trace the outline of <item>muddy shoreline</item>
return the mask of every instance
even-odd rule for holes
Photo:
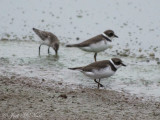
[[[73,85],[68,85],[61,82],[57,82],[47,83],[46,80],[32,77],[32,78],[20,76],[21,75],[2,76],[1,74],[0,79],[0,88],[1,86],[0,93],[0,116],[1,120],[7,120],[11,119],[14,120],[24,119],[41,120],[46,119],[51,120],[55,119],[57,120],[61,120],[92,119],[98,119],[117,120],[121,119],[132,120],[160,120],[160,113],[159,111],[160,107],[160,103],[153,100],[143,100],[137,97],[126,93],[109,90],[102,90],[104,89],[99,90],[95,88],[84,88],[81,86],[75,86],[73,90]]]

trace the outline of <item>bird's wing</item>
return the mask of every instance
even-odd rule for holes
[[[53,40],[58,40],[58,39],[53,33],[45,31],[41,31],[40,34],[40,38],[41,36],[42,40],[49,39],[52,41]]]
[[[80,69],[83,71],[88,72],[92,72],[92,70],[97,70],[102,69],[108,67],[109,67],[109,61],[107,60],[103,60],[105,61],[100,61],[92,63]]]
[[[76,43],[76,47],[85,47],[91,45],[89,44],[100,42],[101,40],[105,40],[106,39],[101,36],[103,35],[98,35],[94,37],[87,40],[81,43],[77,44]]]
[[[44,31],[37,29],[34,30],[39,37],[44,41],[44,40],[49,39],[51,43],[52,42],[56,42],[55,41],[59,42],[58,38],[57,38],[55,34],[54,36],[54,34],[50,32]]]

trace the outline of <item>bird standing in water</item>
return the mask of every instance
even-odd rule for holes
[[[98,90],[99,88],[99,87],[103,87],[103,86],[100,82],[101,79],[103,78],[107,78],[113,75],[114,75],[118,68],[122,67],[120,66],[125,66],[127,65],[123,64],[122,60],[118,58],[113,58],[109,60],[105,60],[92,63],[86,66],[81,67],[69,68],[69,69],[73,70],[77,70],[81,72],[85,75],[93,79],[94,79],[94,80],[98,85]],[[98,79],[99,79],[99,81],[95,80]]]
[[[97,54],[98,53],[105,50],[109,47],[108,42],[112,42],[112,39],[116,37],[118,38],[117,34],[116,36],[113,30],[105,30],[107,31],[103,31],[105,32],[101,34],[87,40],[83,42],[76,44],[75,44],[66,45],[66,47],[77,47],[84,51],[90,52],[94,52],[94,59],[96,62],[96,58]]]
[[[47,45],[48,47],[48,55],[50,52],[50,47],[52,47],[55,51],[56,57],[58,55],[59,45],[59,38],[58,40],[57,36],[50,32],[44,31],[34,28],[33,27],[33,31],[41,38],[42,42],[39,47],[39,56],[40,54],[41,45]]]

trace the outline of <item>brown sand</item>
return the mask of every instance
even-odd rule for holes
[[[109,90],[99,90],[95,88],[91,89],[92,88],[82,88],[81,86],[77,86],[72,89],[74,85],[67,85],[63,83],[59,82],[47,83],[46,79],[40,80],[36,78],[29,78],[21,76],[16,75],[8,77],[4,76],[0,76],[0,120],[160,120],[160,103],[152,100],[142,100],[136,96],[132,96],[128,94]]]

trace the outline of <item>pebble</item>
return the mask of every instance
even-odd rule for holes
[[[156,63],[159,64],[160,64],[160,60],[159,62]]]
[[[81,38],[77,37],[76,40],[79,40]]]
[[[151,56],[155,56],[155,54],[153,53],[148,54]]]
[[[67,99],[67,95],[66,94],[62,94],[58,96],[65,99]]]

